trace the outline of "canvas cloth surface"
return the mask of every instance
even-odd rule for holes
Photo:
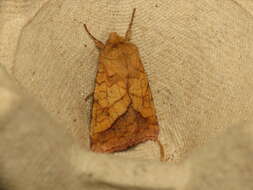
[[[2,134],[7,136],[5,143],[0,144],[1,153],[9,150],[16,164],[19,156],[25,161],[14,165],[17,170],[15,176],[9,167],[4,169],[11,172],[0,173],[0,183],[16,184],[17,188],[28,187],[32,189],[36,186],[42,189],[47,187],[68,188],[110,189],[238,189],[242,186],[246,189],[251,189],[253,185],[249,178],[253,173],[250,161],[253,157],[252,146],[253,82],[251,78],[253,73],[253,15],[253,2],[248,0],[237,1],[233,0],[220,1],[216,0],[197,0],[146,1],[142,0],[132,1],[62,1],[58,0],[44,1],[12,1],[4,0],[0,2],[1,13],[0,58],[1,63],[0,100],[0,126],[5,127]],[[97,155],[89,151],[88,133],[90,102],[85,102],[84,98],[93,90],[98,56],[98,52],[92,41],[84,31],[81,23],[86,23],[94,35],[103,42],[107,39],[109,32],[115,31],[123,35],[128,25],[133,8],[137,8],[132,33],[132,42],[139,47],[140,55],[149,79],[160,124],[160,140],[165,147],[166,155],[169,159],[169,163],[160,163],[158,146],[152,142],[143,143],[127,151],[111,155]],[[46,141],[41,144],[47,148],[43,152],[33,147],[29,148],[36,137],[30,129],[41,131],[51,131],[58,136],[45,134],[37,137]],[[20,182],[19,176],[25,167],[30,173]],[[48,187],[41,185],[43,180],[49,181],[48,171],[53,177]],[[11,144],[20,142],[24,134],[29,140],[16,147]],[[29,154],[21,154],[29,150],[38,154],[40,159],[35,158]],[[61,147],[57,157],[49,156],[50,150],[57,150]],[[26,132],[15,133],[15,130],[7,130],[15,127],[24,128]],[[19,117],[18,105],[22,105],[25,117]],[[13,166],[5,156],[1,158],[1,163]],[[27,117],[32,112],[37,113],[41,117]],[[63,168],[64,172],[57,170],[50,173],[53,167]],[[33,106],[33,101],[43,106]],[[31,159],[35,163],[27,167]],[[14,152],[21,147],[22,152]],[[19,85],[13,85],[15,79]],[[216,141],[212,138],[220,135]],[[75,141],[69,140],[71,135]],[[45,172],[37,173],[38,169]],[[65,173],[60,178],[59,173]],[[6,149],[9,141],[10,148]],[[27,101],[30,96],[33,100]]]

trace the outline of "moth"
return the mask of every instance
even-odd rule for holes
[[[163,159],[164,155],[163,147],[158,139],[159,131],[159,126],[151,91],[149,84],[139,53],[137,46],[130,42],[131,34],[131,30],[136,9],[133,9],[132,17],[124,37],[120,36],[115,32],[111,32],[108,39],[105,44],[95,38],[90,32],[85,23],[84,26],[85,30],[94,42],[99,51],[99,59],[95,83],[95,89],[93,95],[93,102],[91,114],[90,139],[90,147],[93,152],[114,152],[121,151],[138,144],[150,140],[158,142],[160,149],[161,159]]]

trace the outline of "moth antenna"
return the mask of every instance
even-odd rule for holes
[[[129,24],[128,28],[125,35],[125,38],[128,42],[130,40],[131,36],[131,30],[134,18],[135,14],[136,8],[134,8],[132,13],[131,20]]]
[[[95,44],[98,49],[103,49],[105,46],[102,42],[98,40],[92,35],[88,29],[86,24],[83,24],[84,27],[89,36],[91,37]]]

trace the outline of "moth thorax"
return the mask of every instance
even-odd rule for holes
[[[109,35],[109,37],[107,41],[107,43],[112,44],[117,44],[124,41],[124,38],[120,36],[115,32],[111,32]]]

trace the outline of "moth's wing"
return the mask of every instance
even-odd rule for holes
[[[91,135],[104,131],[111,127],[117,118],[126,112],[127,108],[130,103],[130,99],[127,93],[127,83],[125,79],[127,72],[126,68],[122,67],[121,62],[124,62],[123,57],[116,56],[119,54],[119,50],[115,49],[114,51],[110,51],[110,53],[104,53],[108,56],[105,57],[102,51],[99,60],[98,69],[96,78],[93,105],[92,109],[91,130]]]
[[[128,86],[128,93],[130,97],[131,101],[131,104],[133,108],[136,112],[140,113],[143,118],[147,122],[148,128],[153,128],[154,134],[151,135],[151,136],[156,134],[158,137],[158,133],[159,129],[158,126],[158,122],[155,109],[151,90],[149,84],[148,79],[139,55],[138,48],[130,58],[128,69],[129,73]]]

